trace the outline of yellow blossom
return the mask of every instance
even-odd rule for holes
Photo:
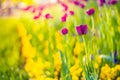
[[[84,43],[81,43],[77,41],[74,49],[74,54],[77,55],[84,50]]]
[[[118,76],[116,80],[120,80],[120,76],[119,78]]]
[[[38,38],[41,43],[44,39],[44,38],[43,34],[39,34],[38,37]]]
[[[24,29],[24,25],[21,23],[19,23],[18,26],[18,33],[20,37],[25,36],[26,36],[26,32],[27,34],[25,27]]]
[[[72,80],[79,80],[78,76],[72,76]]]
[[[98,69],[99,67],[99,66],[96,62],[95,64],[95,69]]]

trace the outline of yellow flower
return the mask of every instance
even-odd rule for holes
[[[25,27],[24,29],[24,25],[21,23],[19,23],[18,26],[18,33],[20,37],[25,36],[26,36],[26,32],[27,34]]]
[[[38,25],[34,25],[32,28],[33,33],[34,32],[38,32],[36,31],[40,30],[41,27]]]
[[[43,34],[39,34],[38,37],[38,38],[41,43],[44,39],[44,38]]]
[[[102,58],[99,56],[97,56],[97,61],[98,65],[100,65],[102,61]]]
[[[120,77],[117,77],[117,80],[120,80]]]
[[[99,66],[96,62],[95,64],[95,69],[98,69],[99,67]]]
[[[54,44],[51,43],[50,46],[51,49],[54,50]]]
[[[80,67],[76,72],[77,76],[80,76],[82,72],[82,69]]]
[[[44,75],[40,75],[42,76],[38,76],[35,78],[30,80],[45,80],[46,76]]]
[[[56,52],[56,54],[55,52],[53,56],[54,60],[54,66],[56,71],[59,72],[61,67],[62,62],[61,61],[60,56],[58,52]]]
[[[119,72],[120,70],[120,65],[116,65],[115,67]]]
[[[64,51],[64,49],[63,44],[59,43],[56,44],[58,45],[56,45],[58,50]]]
[[[110,75],[112,79],[116,78],[114,77],[117,76],[117,70],[115,68],[111,68],[111,70]]]
[[[79,80],[78,76],[72,76],[72,80]]]
[[[105,78],[107,78],[107,79],[111,76],[109,75],[111,71],[110,67],[109,67],[106,63],[104,67],[102,67],[100,77],[100,78],[104,79]]]
[[[61,36],[60,32],[57,31],[55,34],[56,42],[57,43],[61,42]]]
[[[106,80],[114,80],[117,75],[117,70],[118,72],[117,68],[120,67],[119,65],[114,66],[116,67],[110,68],[106,63],[106,65],[102,67],[100,75],[100,78]]]
[[[77,41],[74,49],[74,54],[77,55],[84,50],[84,43],[83,42],[81,43]]]
[[[46,69],[50,68],[50,64],[51,66],[50,62],[46,61],[45,63],[44,61],[44,68],[48,68]]]
[[[44,74],[43,71],[44,67],[42,62],[40,58],[39,58],[35,61],[32,59],[28,59],[26,60],[25,69],[30,75],[31,77],[36,76],[34,77],[39,76]],[[38,72],[38,70],[39,70],[39,71]]]
[[[30,33],[27,37],[29,41],[32,39],[32,35]]]
[[[44,51],[44,55],[47,56],[48,56],[48,48],[45,48]]]

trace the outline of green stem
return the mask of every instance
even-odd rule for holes
[[[84,36],[82,36],[82,37],[84,44],[85,52],[86,60],[86,62],[88,58],[87,53],[87,49],[86,42]]]
[[[92,29],[94,33],[95,30],[94,19],[92,15],[91,17],[92,25]]]

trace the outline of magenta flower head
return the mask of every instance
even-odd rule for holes
[[[47,19],[53,18],[48,12],[45,16],[46,20]]]
[[[83,24],[79,26],[76,26],[76,30],[78,34],[78,35],[82,35],[87,34],[88,28],[89,27],[85,24]]]
[[[68,29],[67,28],[63,28],[61,31],[62,34],[64,35],[68,34]]]
[[[34,7],[31,12],[34,13],[36,12],[36,9]]]
[[[62,23],[63,22],[66,22],[67,17],[67,13],[65,13],[61,18]]]
[[[81,3],[78,5],[82,8],[84,8],[86,6],[82,3]]]
[[[71,15],[74,15],[74,11],[69,11],[70,16]]]
[[[31,9],[32,7],[33,6],[28,6],[22,9],[25,11],[27,11]]]
[[[84,0],[86,2],[89,0]]]
[[[109,0],[109,2],[108,3],[112,5],[115,5],[117,2],[117,0]]]
[[[94,8],[90,8],[90,9],[86,11],[86,14],[90,16],[94,14],[95,13],[95,9]]]
[[[99,6],[103,6],[106,2],[105,0],[98,0],[98,4]]]
[[[76,0],[73,2],[77,7],[79,5],[80,3],[80,2]]]
[[[40,11],[44,10],[46,6],[44,4],[43,6],[39,6],[38,8]]]
[[[67,11],[68,10],[68,6],[64,3],[61,3],[61,4],[64,9],[64,11]]]
[[[34,16],[34,18],[35,20],[39,18],[41,15],[40,11],[38,14],[39,15]]]

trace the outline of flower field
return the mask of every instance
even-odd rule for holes
[[[25,1],[26,5],[24,7],[20,7],[13,11],[13,12],[8,10],[8,14],[0,14],[0,72],[0,80],[120,80],[120,1],[116,0],[56,0],[56,3],[49,2],[45,4],[39,4],[32,3],[34,2],[29,3]],[[0,9],[2,12],[2,7]]]

